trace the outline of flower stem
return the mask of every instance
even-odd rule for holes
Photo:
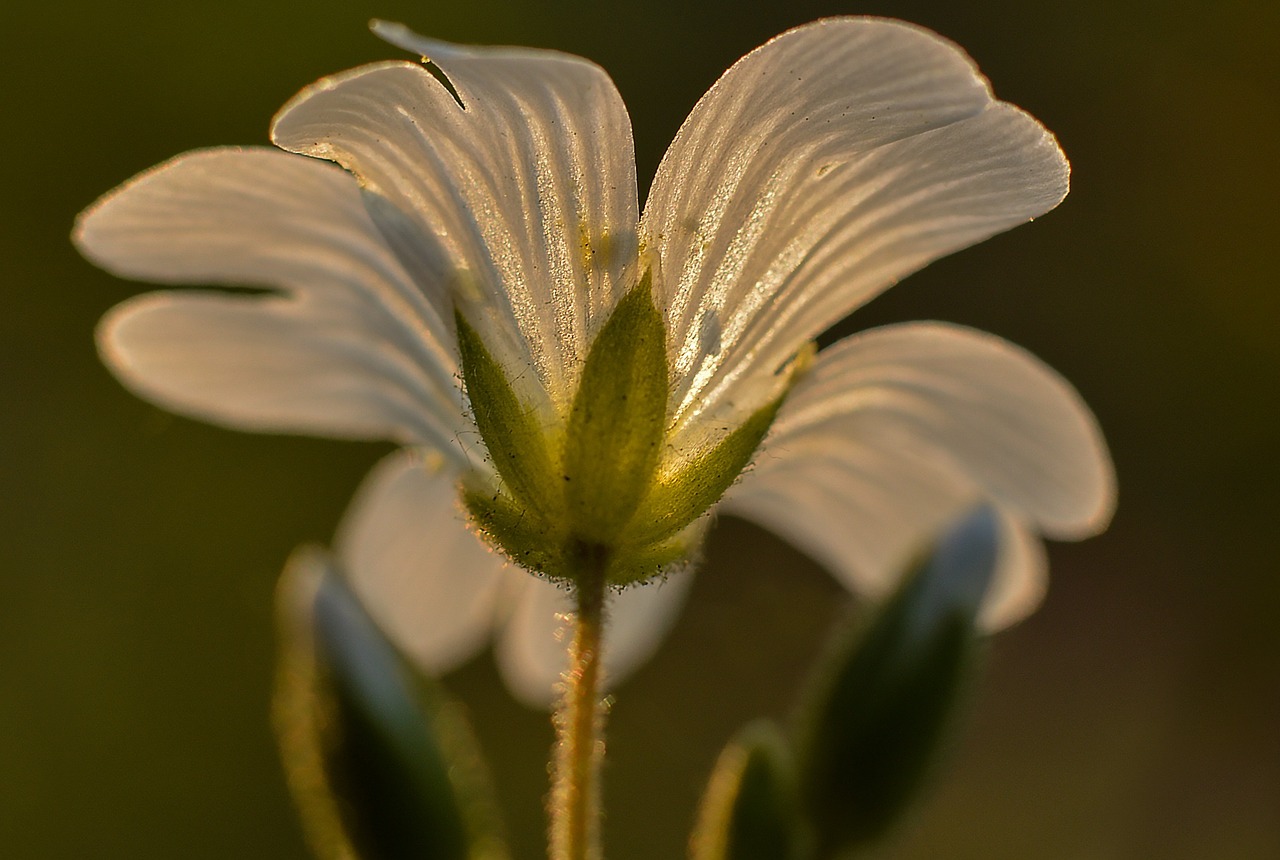
[[[605,711],[599,692],[601,675],[600,656],[604,620],[606,551],[596,546],[583,546],[580,551],[575,595],[577,608],[570,654],[570,665],[563,678],[563,695],[553,719],[558,741],[553,753],[552,789],[549,803],[551,860],[597,860],[601,857],[599,772],[604,753],[603,734]]]

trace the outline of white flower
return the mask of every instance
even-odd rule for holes
[[[640,217],[629,118],[611,79],[591,62],[551,51],[447,46],[382,23],[378,35],[431,59],[453,90],[419,62],[381,62],[320,80],[286,104],[272,125],[273,148],[211,149],[182,155],[111,192],[83,215],[75,239],[88,258],[122,276],[153,281],[269,287],[268,293],[172,291],[141,295],[112,310],[98,329],[102,357],[138,395],[178,412],[241,429],[395,441],[406,448],[376,467],[340,530],[339,548],[370,611],[428,670],[443,671],[475,654],[493,634],[506,680],[525,701],[545,704],[566,657],[556,635],[567,596],[554,585],[514,567],[477,538],[458,499],[461,476],[502,486],[461,389],[455,311],[467,320],[551,438],[564,426],[589,348],[622,296],[647,272],[665,327],[670,381],[662,471],[670,474],[791,389],[753,464],[717,507],[774,528],[859,594],[884,594],[910,554],[946,522],[982,499],[997,506],[1003,529],[1002,564],[982,612],[995,629],[1033,610],[1045,587],[1044,557],[1037,533],[1072,540],[1104,529],[1114,504],[1114,476],[1097,423],[1072,388],[1034,357],[993,336],[938,322],[890,326],[853,336],[820,353],[806,373],[791,373],[812,339],[912,270],[1052,209],[1067,193],[1068,165],[1052,136],[1027,114],[996,99],[963,51],[927,30],[888,20],[839,17],[783,33],[735,64],[696,106],[667,152]],[[605,666],[615,683],[650,654],[669,626],[690,583],[687,571],[613,597]]]

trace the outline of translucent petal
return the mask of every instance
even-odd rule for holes
[[[653,655],[674,625],[694,580],[693,571],[691,567],[658,580],[630,587],[615,595],[610,601],[604,665],[607,685],[613,686],[620,683]]]
[[[443,468],[438,457],[424,457],[402,450],[382,460],[366,480],[343,521],[335,544],[363,606],[393,640],[429,674],[442,674],[474,656],[488,640],[501,609],[502,596],[512,577],[528,575],[508,568],[503,558],[489,549],[471,532],[458,502],[455,470]]]
[[[436,394],[418,366],[349,317],[330,318],[312,301],[274,296],[240,297],[198,291],[168,291],[143,295],[120,304],[105,316],[98,329],[100,353],[115,373],[133,392],[170,410],[235,429],[363,439],[390,439],[403,443],[427,443],[464,464],[468,458],[455,431],[443,429],[444,422],[462,423],[439,408]]]
[[[443,325],[432,300],[411,281],[366,212],[358,184],[337,167],[268,149],[224,149],[191,152],[145,173],[104,197],[81,216],[74,237],[81,251],[94,262],[121,276],[155,281],[277,288],[285,293],[265,297],[217,293],[157,293],[124,303],[105,318],[98,332],[104,360],[132,389],[168,408],[225,425],[247,429],[391,439],[434,446],[461,457],[456,438],[467,430],[456,381],[451,331]]]
[[[720,510],[750,519],[776,532],[830,570],[851,592],[876,600],[888,596],[914,561],[945,528],[979,502],[978,489],[944,462],[931,462],[912,453],[894,454],[890,440],[866,440],[866,445],[848,444],[825,451],[808,451],[776,462],[769,460],[730,491]],[[1044,564],[1039,541],[1002,511],[1000,565],[981,611],[982,622],[993,629],[1009,625],[1034,610],[1044,592]]]
[[[568,651],[571,635],[568,624],[573,608],[570,592],[550,582],[527,574],[527,582],[521,584],[512,604],[511,612],[495,643],[495,658],[508,688],[518,700],[534,708],[549,708],[555,700],[562,674],[568,667]]]
[[[1104,529],[1114,505],[1114,474],[1094,418],[1067,383],[1035,358],[997,337],[937,322],[884,327],[850,338],[821,354],[811,375],[795,387],[751,472],[731,490],[723,509],[767,525],[825,564],[855,592],[884,595],[909,563],[942,528],[982,499],[992,499],[1002,513],[1002,565],[983,609],[984,622],[996,627],[1009,623],[1035,608],[1045,589],[1043,550],[1032,529],[1058,537],[1081,537]]]
[[[763,449],[753,470],[728,492],[720,510],[749,518],[777,532],[825,565],[854,592],[877,596],[887,593],[906,564],[926,540],[981,499],[976,487],[944,460],[899,443],[900,439],[878,431],[858,434],[810,434]]]
[[[545,708],[552,703],[563,672],[567,669],[570,631],[567,623],[572,611],[572,602],[568,593],[547,581],[528,577],[528,582],[516,600],[515,608],[497,643],[497,658],[506,682],[516,697],[532,707]],[[694,577],[691,571],[683,571],[662,580],[628,588],[611,597],[608,607],[604,646],[604,684],[607,689],[621,683],[653,654],[673,624]]]
[[[997,569],[978,621],[988,630],[1001,629],[1031,614],[1044,599],[1048,587],[1047,562],[1043,541],[1007,511],[1001,511],[1001,550]]]
[[[927,31],[895,21],[846,17],[819,21],[781,35],[736,63],[695,107],[662,162],[646,205],[641,232],[643,246],[657,258],[678,384],[672,394],[683,444],[700,444],[707,427],[732,426],[734,418],[766,402],[786,381],[778,371],[797,348],[902,277],[935,259],[1051,210],[1067,192],[1068,166],[1051,135],[1025,113],[992,97],[987,83],[959,47]]]
[[[850,337],[821,353],[811,375],[796,386],[765,444],[771,452],[786,452],[866,437],[882,440],[896,448],[926,451],[930,457],[943,457],[994,500],[1052,538],[1076,539],[1104,530],[1115,505],[1115,477],[1110,457],[1094,416],[1067,381],[1032,355],[997,336],[946,323],[909,323],[879,328]]]
[[[392,37],[429,55],[457,92],[461,105],[425,65],[403,62],[380,63],[327,78],[303,91],[283,109],[274,122],[273,140],[283,148],[336,161],[353,172],[374,196],[370,211],[417,279],[449,288],[496,357],[510,368],[534,367],[526,395],[565,409],[580,359],[585,356],[589,338],[633,278],[637,206],[630,121],[614,85],[603,71],[585,60],[556,52],[509,48],[466,48],[425,40],[398,29]]]

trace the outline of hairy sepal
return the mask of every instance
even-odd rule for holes
[[[757,410],[739,427],[708,450],[693,458],[673,475],[655,481],[623,539],[627,545],[640,546],[661,542],[680,531],[711,508],[723,495],[749,464],[786,398],[784,394]]]
[[[461,496],[481,534],[516,564],[558,580],[574,580],[576,559],[585,546],[605,555],[607,581],[623,586],[660,577],[688,563],[695,556],[709,520],[706,515],[751,461],[812,351],[806,347],[789,366],[784,390],[713,445],[693,455],[674,451],[682,465],[673,469],[661,467],[669,426],[670,373],[663,316],[653,302],[651,276],[647,273],[619,302],[591,345],[567,416],[548,420],[520,398],[506,373],[459,311],[457,318],[460,364],[475,420],[497,473],[496,479],[464,480]]]
[[[647,273],[636,287],[623,297],[591,346],[571,408],[565,440],[563,482],[573,532],[582,540],[616,547],[620,533],[632,519],[654,481],[664,440],[669,383],[664,323],[651,297],[651,276]]]
[[[522,401],[513,387],[505,370],[497,362],[461,312],[455,311],[456,327],[462,376],[475,421],[498,476],[516,505],[549,521],[563,520],[564,499],[557,476],[560,472],[556,450],[543,418],[536,408]]]

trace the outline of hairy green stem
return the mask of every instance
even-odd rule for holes
[[[577,611],[574,617],[570,665],[563,678],[563,695],[553,719],[557,735],[553,758],[552,787],[549,803],[551,860],[601,860],[599,772],[604,753],[603,731],[606,712],[599,692],[601,676],[600,656],[604,620],[606,552],[600,547],[584,545],[576,555],[578,559],[575,595]]]

